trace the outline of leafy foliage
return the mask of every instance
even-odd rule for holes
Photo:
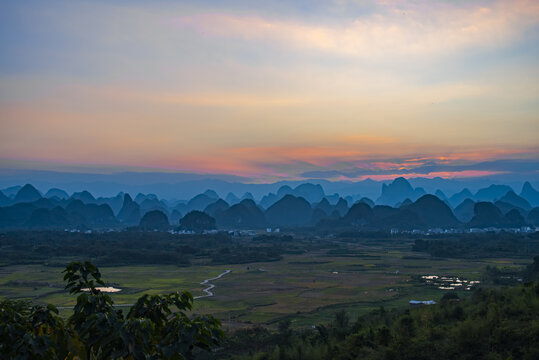
[[[351,323],[344,311],[337,312],[332,323],[305,330],[281,329],[276,333],[242,330],[231,335],[227,346],[233,354],[232,359],[329,359],[342,360],[355,359],[539,359],[539,283],[530,283],[498,290],[479,288],[470,299],[462,300],[453,295],[442,298],[438,304],[411,309],[386,311],[383,307],[364,316]],[[248,343],[249,353],[245,352]]]
[[[192,309],[193,298],[191,294],[185,291],[162,295],[143,295],[131,308],[125,317],[121,310],[115,310],[112,298],[97,287],[105,285],[98,268],[89,261],[70,263],[64,271],[64,279],[67,283],[66,288],[72,294],[77,294],[77,302],[70,317],[65,322],[58,314],[58,310],[52,305],[31,307],[28,302],[4,300],[0,304],[0,353],[8,359],[79,359],[83,360],[98,359],[192,359],[196,349],[208,349],[218,344],[223,336],[219,321],[211,316],[201,316],[189,317],[185,312]]]

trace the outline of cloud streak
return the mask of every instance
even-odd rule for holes
[[[382,12],[367,15],[346,23],[315,24],[294,20],[284,20],[267,18],[254,15],[234,15],[223,13],[203,13],[175,18],[174,22],[179,29],[192,28],[206,37],[237,38],[249,41],[272,42],[298,49],[309,49],[340,56],[351,56],[374,60],[390,58],[394,56],[414,57],[447,55],[464,49],[470,50],[501,47],[521,36],[526,29],[536,25],[539,14],[539,3],[532,0],[514,0],[516,1],[474,2],[463,7],[441,2],[393,2],[382,8]]]

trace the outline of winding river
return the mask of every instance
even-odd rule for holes
[[[216,277],[204,280],[204,281],[199,284],[204,285],[210,285],[202,291],[205,292],[205,295],[195,296],[194,299],[197,299],[214,296],[214,294],[211,290],[216,287],[215,286],[215,285],[210,283],[210,281],[218,280],[219,279],[225,275],[231,272],[231,270],[227,270],[222,273]]]

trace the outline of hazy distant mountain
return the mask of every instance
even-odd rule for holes
[[[454,213],[458,220],[464,223],[468,223],[473,218],[474,214],[474,212],[475,202],[469,198],[467,198],[455,208]]]
[[[111,197],[100,197],[96,199],[97,204],[106,204],[110,206],[113,211],[114,215],[118,214],[121,209],[123,205],[124,199],[124,194],[125,193],[121,192],[116,195],[117,196]]]
[[[204,210],[204,212],[215,218],[217,214],[222,212],[226,210],[230,207],[228,203],[222,199],[218,199],[217,201],[213,203],[208,205]]]
[[[86,191],[83,191],[79,192],[75,192],[71,197],[71,199],[74,199],[79,200],[86,204],[95,203],[93,204],[97,203],[96,199],[95,198],[90,192]]]
[[[158,200],[158,199],[157,195],[153,194],[148,194],[138,193],[134,199],[134,201],[140,204],[144,201],[148,199],[151,200]]]
[[[448,201],[448,199],[447,197],[442,190],[438,189],[437,189],[434,194],[436,196],[440,199],[445,202],[446,201]]]
[[[233,205],[240,202],[240,199],[235,195],[231,192],[229,192],[226,197],[225,200],[229,205]]]
[[[245,199],[252,200],[254,201],[254,197],[251,192],[246,192],[242,197],[241,200],[247,200]]]
[[[395,207],[399,208],[403,208],[407,206],[412,205],[413,203],[411,199],[408,198],[403,201],[396,204],[395,203]]]
[[[495,185],[493,184],[486,188],[481,189],[474,195],[474,199],[478,201],[494,201],[499,199],[507,193],[513,189],[506,185]]]
[[[371,208],[375,206],[374,200],[373,202],[371,199],[366,197],[362,197],[359,201],[360,202],[362,202],[370,206]]]
[[[139,223],[139,227],[145,230],[159,230],[163,231],[167,230],[170,226],[167,216],[162,212],[158,210],[154,210],[146,213],[142,218]]]
[[[325,194],[324,190],[320,184],[315,185],[310,183],[306,183],[299,185],[293,190],[293,194],[297,197],[301,197],[308,201],[309,203],[313,203],[318,202],[323,198],[324,198]]]
[[[420,188],[414,189],[406,179],[402,177],[398,177],[393,182],[388,185],[384,184],[382,186],[382,192],[381,196],[377,199],[376,203],[383,205],[390,205],[392,206],[399,202],[401,202],[407,198],[411,199],[413,201],[415,200],[425,193],[423,189]]]
[[[57,188],[50,188],[45,195],[46,198],[49,198],[56,197],[60,199],[68,199],[69,197],[69,195],[64,190]]]
[[[9,204],[11,201],[11,199],[4,194],[4,193],[0,191],[0,206],[3,206]]]
[[[214,218],[203,212],[197,210],[190,212],[183,217],[180,221],[180,225],[182,229],[194,231],[198,231],[214,229],[216,228],[216,221]]]
[[[511,204],[515,206],[523,209],[529,211],[532,207],[528,201],[522,197],[519,196],[512,190],[508,192],[502,197],[498,200],[500,201]]]
[[[267,209],[266,214],[266,218],[269,224],[280,226],[290,226],[299,225],[299,226],[308,224],[312,215],[312,209],[309,203],[304,198],[291,195],[287,195]]]
[[[277,195],[273,193],[269,193],[269,194],[263,196],[259,203],[262,208],[266,209],[273,205],[275,203],[282,198]]]
[[[31,185],[30,184],[26,184],[21,188],[19,190],[15,196],[13,200],[13,203],[27,202],[32,202],[37,200],[41,198],[42,197],[38,190]]]
[[[465,188],[464,189],[457,193],[451,196],[448,200],[451,206],[454,208],[460,204],[465,200],[469,198],[469,199],[473,199],[474,198],[472,193],[471,193],[469,189]]]
[[[215,217],[217,225],[224,228],[245,229],[258,229],[266,226],[266,219],[262,210],[255,204],[253,200],[245,199],[223,211],[216,214]]]
[[[539,206],[539,191],[535,190],[530,183],[526,181],[523,186],[521,191],[520,196],[527,200],[530,204],[530,205],[535,206],[533,207]]]
[[[23,186],[17,185],[13,186],[11,186],[4,189],[2,189],[2,192],[8,197],[12,199],[13,198],[14,198],[17,193],[22,187]]]
[[[150,211],[158,210],[162,212],[166,215],[168,216],[169,213],[169,209],[165,203],[157,199],[149,198],[147,198],[139,204],[140,206],[141,214],[145,215],[144,214]]]
[[[125,194],[124,197],[123,205],[119,212],[117,217],[119,221],[126,225],[134,225],[139,224],[141,217],[141,212],[140,207],[138,203],[134,202],[129,194]]]
[[[504,215],[508,213],[508,212],[512,210],[517,210],[523,217],[527,217],[528,211],[521,208],[512,204],[498,200],[494,203],[500,210]]]
[[[196,196],[189,200],[187,204],[187,208],[191,211],[198,210],[196,211],[201,211],[205,209],[210,204],[215,202],[218,198],[219,197],[215,197],[211,194],[204,193]]]

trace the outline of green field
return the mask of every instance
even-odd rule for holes
[[[305,327],[330,320],[337,309],[345,309],[354,318],[380,306],[389,308],[407,306],[409,300],[437,300],[444,294],[444,290],[426,286],[413,275],[425,275],[456,276],[469,280],[480,280],[484,268],[488,265],[511,267],[520,267],[529,263],[531,259],[492,258],[488,259],[433,259],[428,254],[411,252],[411,242],[395,242],[372,241],[360,243],[336,243],[329,249],[318,248],[299,254],[286,254],[280,261],[225,265],[193,265],[189,267],[178,267],[173,265],[100,267],[103,277],[110,285],[120,288],[122,292],[111,294],[116,304],[132,304],[143,294],[167,293],[179,290],[189,290],[194,296],[203,295],[201,282],[205,279],[213,278],[229,268],[232,272],[217,280],[210,282],[217,286],[212,290],[216,296],[195,300],[194,313],[211,313],[221,319],[227,328],[243,327],[252,324],[274,325],[282,319],[290,319],[295,327]],[[35,264],[31,265],[12,265],[0,267],[0,297],[8,298],[29,299],[36,303],[50,303],[63,307],[71,307],[75,302],[75,297],[63,290],[62,268]],[[55,259],[54,263],[68,263],[71,259]],[[459,297],[467,296],[470,291],[459,291]],[[67,314],[70,309],[63,309],[62,313]]]

